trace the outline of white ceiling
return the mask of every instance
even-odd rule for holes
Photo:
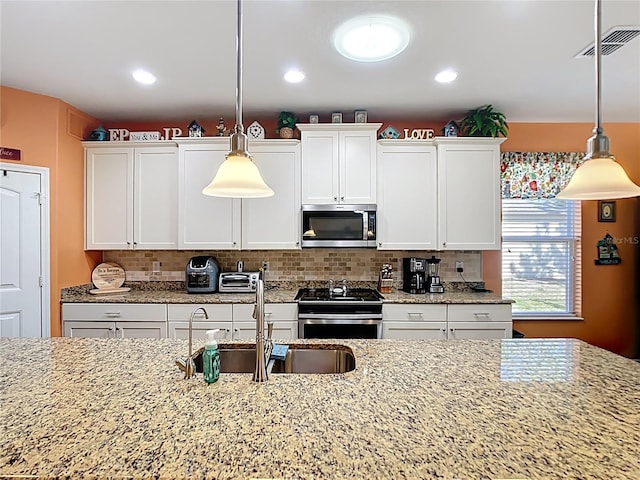
[[[327,116],[333,111],[343,111],[347,122],[355,109],[367,109],[370,118],[414,118],[422,120],[458,119],[469,108],[491,103],[512,122],[594,122],[595,80],[593,59],[574,59],[574,55],[594,40],[594,0],[521,0],[481,1],[431,0],[416,1],[296,0],[248,0],[244,2],[244,118],[277,116],[278,111],[291,110],[304,118],[309,112]],[[0,1],[1,52],[0,77],[2,85],[57,97],[104,121],[196,119],[211,120],[221,116],[233,118],[235,110],[235,68],[236,2],[229,0],[205,1]],[[377,63],[357,63],[341,57],[331,45],[331,32],[345,19],[369,13],[388,13],[402,18],[412,26],[412,39],[408,48],[396,58]],[[602,122],[640,122],[640,36],[602,60]],[[602,32],[616,25],[640,25],[640,0],[603,0]],[[139,86],[131,78],[131,70],[140,67],[150,69],[159,79],[152,87]],[[434,75],[447,66],[460,71],[456,83],[444,86],[433,82]],[[302,84],[288,85],[281,79],[287,67],[296,65],[308,76]]]

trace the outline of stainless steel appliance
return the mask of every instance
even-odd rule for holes
[[[376,247],[376,205],[302,205],[302,232],[301,247]]]
[[[298,322],[300,338],[382,338],[382,310],[383,296],[374,289],[364,288],[347,289],[343,287],[335,289],[323,288],[312,289],[308,288],[300,289],[295,299],[298,303]]]
[[[185,284],[188,293],[213,293],[218,290],[219,272],[220,274],[219,266],[215,258],[211,256],[196,256],[190,258],[185,270]]]
[[[428,265],[428,289],[430,293],[443,293],[444,289],[439,275],[439,271],[441,259],[439,259],[434,256],[430,257],[432,258],[426,260]]]
[[[424,258],[408,257],[410,258],[403,258],[403,291],[414,294],[423,294],[427,292],[427,260]]]
[[[257,288],[258,281],[260,274],[259,272],[224,272],[220,274],[219,281],[219,293],[255,293]]]

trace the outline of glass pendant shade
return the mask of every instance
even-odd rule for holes
[[[593,136],[588,140],[585,161],[575,172],[567,185],[556,197],[561,199],[574,200],[601,200],[626,198],[640,195],[640,188],[630,180],[623,167],[615,161],[615,157],[609,152],[609,139],[602,132],[600,128],[596,127]]]
[[[611,156],[606,158],[594,158],[590,159],[577,169],[567,185],[556,197],[560,199],[575,200],[600,200],[626,198],[640,195],[640,188],[630,180],[622,166]]]
[[[257,167],[245,147],[246,143],[246,135],[238,132],[231,135],[231,151],[219,168],[211,183],[202,190],[203,194],[211,196],[241,198],[262,198],[274,195],[274,191],[265,183]]]

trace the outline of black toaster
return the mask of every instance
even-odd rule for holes
[[[220,270],[217,260],[211,256],[197,256],[191,257],[186,267],[185,276],[185,280],[186,288],[188,293],[213,293],[218,291],[218,286]]]

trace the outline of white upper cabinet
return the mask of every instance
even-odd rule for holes
[[[230,148],[229,137],[220,137],[220,139],[175,139],[179,145],[179,177],[178,228],[179,234],[178,249],[196,250],[201,249],[241,249],[241,203],[239,199],[216,197],[204,195],[202,191],[212,180]]]
[[[438,164],[439,242],[439,250],[496,250],[501,248],[500,158],[500,144],[506,139],[502,138],[448,137],[437,137],[434,142],[437,147]]]
[[[145,143],[144,146],[127,141],[127,146],[117,146],[93,142],[85,145],[85,216],[85,249],[90,250],[129,249],[177,249],[178,153],[175,145]]]
[[[274,195],[266,198],[242,199],[242,249],[300,249],[301,181],[301,165],[300,144],[299,140],[253,140],[249,146],[250,152],[265,181],[274,190]]]
[[[376,204],[376,134],[381,124],[297,124],[302,134],[302,204]]]
[[[397,250],[437,250],[437,240],[437,165],[436,148],[431,143],[407,140],[379,140],[378,144],[377,157],[377,192],[378,202],[377,233],[378,249]]]

